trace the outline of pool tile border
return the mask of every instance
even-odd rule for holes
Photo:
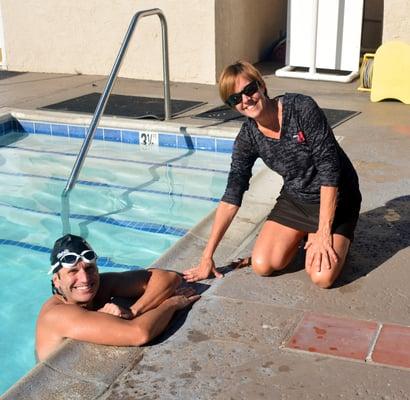
[[[28,134],[39,134],[72,138],[77,139],[84,139],[87,131],[88,126],[84,125],[47,122],[36,120],[18,118],[13,118],[0,123],[0,135],[4,135],[12,131],[15,131]],[[178,134],[160,131],[155,133],[158,135],[158,146],[164,147],[178,148],[201,151],[206,151],[222,153],[231,153],[233,148],[234,139],[186,134]],[[140,145],[140,130],[124,129],[102,127],[97,129],[94,139],[99,140]]]
[[[27,249],[47,254],[50,254],[52,249],[43,246],[37,245],[30,243],[16,240],[0,238],[0,245],[5,245],[18,247]],[[135,265],[131,265],[112,262],[110,258],[106,257],[98,257],[98,266],[104,268],[104,267],[113,268],[118,268],[130,270],[135,270],[144,269],[143,267]]]

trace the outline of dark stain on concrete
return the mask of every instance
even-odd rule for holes
[[[163,369],[162,368],[162,367],[154,365],[141,365],[141,368],[148,371],[153,372],[157,372]]]
[[[291,368],[289,366],[285,365],[281,365],[280,367],[279,365],[278,371],[281,372],[290,372]]]
[[[178,376],[179,378],[184,379],[193,379],[195,376],[195,374],[190,372],[185,372],[187,373],[183,373]]]
[[[203,370],[202,369],[202,368],[197,361],[193,361],[191,364],[191,367],[192,371],[196,371],[195,372]]]
[[[209,340],[210,339],[207,335],[202,333],[202,332],[195,330],[190,330],[188,333],[188,340],[189,340],[194,343],[196,343]]]

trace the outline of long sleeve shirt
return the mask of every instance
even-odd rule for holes
[[[327,186],[338,187],[339,200],[344,199],[348,196],[357,200],[361,198],[359,188],[358,177],[351,162],[336,140],[323,112],[311,97],[299,94],[286,93],[281,99],[282,103],[282,122],[280,138],[276,139],[265,136],[257,127],[256,121],[249,118],[244,122],[234,144],[231,166],[225,193],[221,200],[228,203],[240,206],[244,192],[249,188],[249,181],[252,174],[252,168],[257,158],[261,158],[268,167],[282,176],[284,181],[282,191],[299,201],[310,203],[320,203],[320,186]]]

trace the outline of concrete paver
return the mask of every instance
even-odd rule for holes
[[[382,328],[372,355],[372,359],[376,362],[382,363],[394,366],[399,366],[407,368],[410,368],[410,327],[394,325],[390,325],[386,324]]]
[[[377,332],[377,323],[370,321],[363,321],[348,319],[338,318],[326,315],[321,315],[314,313],[306,313],[286,346],[289,348],[354,359],[365,361],[371,346],[372,340],[375,336]]]

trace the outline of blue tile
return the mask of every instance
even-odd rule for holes
[[[234,141],[229,139],[217,139],[219,138],[216,139],[217,151],[216,149],[217,152],[228,153],[232,153]]]
[[[198,150],[215,151],[215,138],[197,137],[196,140],[196,149]]]
[[[67,125],[59,124],[51,124],[52,134],[52,136],[59,136],[68,137],[68,127]]]
[[[173,134],[171,134],[159,133],[159,146],[166,147],[173,147],[173,148],[177,147],[177,135]]]
[[[121,132],[120,130],[104,128],[104,140],[109,141],[120,142],[121,140]]]
[[[80,138],[84,139],[85,137],[85,128],[80,126],[76,126],[70,125],[69,128],[69,136],[73,138]]]
[[[177,147],[180,148],[191,149],[195,149],[195,138],[187,134],[183,136],[179,135],[177,135]]]
[[[5,122],[4,127],[4,133],[6,134],[12,131],[13,131],[13,120],[9,120]]]
[[[34,133],[41,134],[46,134],[51,135],[51,125],[47,123],[41,123],[35,122],[34,125]]]
[[[97,128],[97,129],[94,135],[94,139],[97,140],[104,140],[104,132],[103,128]],[[88,131],[88,128],[87,129]]]
[[[12,130],[16,132],[21,132],[23,131],[21,126],[18,120],[14,119],[12,121]]]
[[[20,119],[20,125],[23,131],[23,132],[30,133],[34,133],[34,123],[31,121],[21,121]]]
[[[124,143],[139,144],[139,133],[138,131],[122,130],[122,142]]]

